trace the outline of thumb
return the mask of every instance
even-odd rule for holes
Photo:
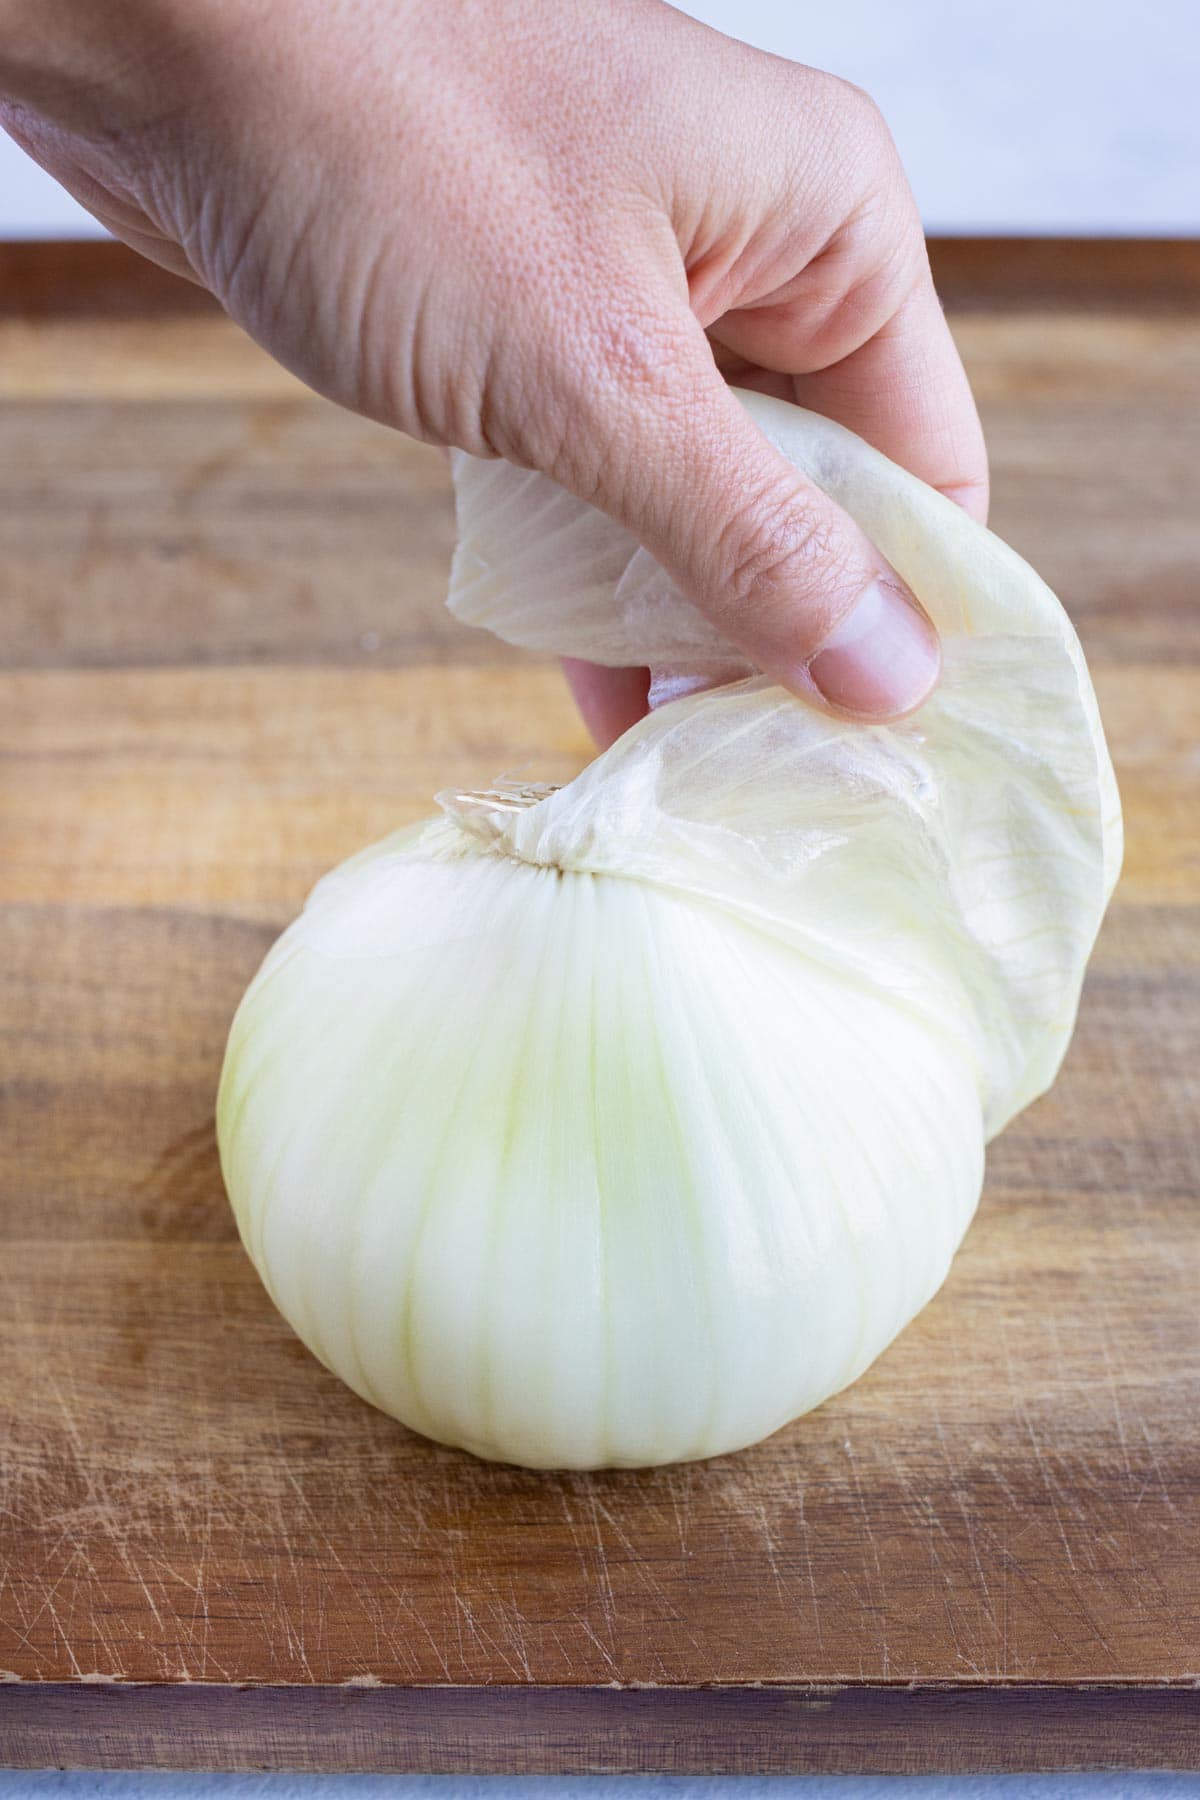
[[[566,465],[550,472],[629,529],[675,579],[682,591],[756,667],[793,692],[833,712],[866,719],[896,718],[921,705],[937,681],[941,657],[934,627],[908,587],[852,519],[778,453],[748,417],[716,369],[703,333],[677,333],[669,354],[632,359],[625,344],[617,370],[595,384],[586,398]]]

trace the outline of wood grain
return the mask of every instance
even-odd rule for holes
[[[0,329],[0,1762],[97,1766],[742,1771],[1200,1765],[1200,1179],[1196,1069],[1200,1064],[1200,695],[1196,508],[1200,327],[1175,298],[1144,306],[1123,275],[1098,303],[973,290],[956,321],[994,445],[999,526],[1061,587],[1092,656],[1129,815],[1128,869],[1092,966],[1075,1043],[1058,1086],[993,1146],[983,1206],[942,1294],[855,1388],[755,1450],[706,1465],[639,1474],[547,1475],[484,1465],[416,1438],[353,1398],[306,1354],[272,1310],[237,1242],[215,1159],[212,1101],[228,1019],[254,966],[317,874],[361,843],[428,809],[433,790],[521,768],[561,780],[587,751],[553,668],[458,630],[439,610],[452,524],[439,459],[305,396],[206,308],[9,308]]]
[[[928,245],[934,278],[943,301],[957,312],[1014,306],[1046,312],[1061,304],[1071,308],[1194,311],[1200,296],[1200,243],[1193,239],[1063,238],[997,236],[932,238]],[[77,316],[118,318],[213,315],[217,308],[206,291],[146,261],[120,243],[108,239],[54,243],[0,242],[0,316],[35,318]]]
[[[516,657],[482,632],[464,633],[442,609],[453,522],[446,476],[436,453],[312,398],[220,318],[88,322],[73,319],[0,320],[0,504],[5,580],[0,666],[122,667],[203,662],[397,664],[450,660],[516,664]],[[1200,508],[1191,502],[1200,454],[1200,334],[1187,318],[1080,312],[1039,315],[970,312],[956,323],[960,344],[973,375],[992,453],[995,527],[1040,569],[1070,607],[1093,658],[1200,661],[1200,610],[1195,603],[1200,550]]]
[[[1193,1763],[1200,1710],[1194,1691],[1103,1686],[1075,1689],[1025,1684],[1010,1687],[656,1688],[513,1686],[440,1689],[348,1687],[111,1686],[77,1683],[13,1688],[5,1695],[12,1742],[23,1765],[41,1766],[58,1761],[64,1741],[89,1741],[92,1767],[235,1770],[275,1767],[312,1772],[330,1769],[472,1775],[480,1772],[539,1775],[584,1767],[588,1773],[755,1774],[840,1773],[848,1769],[902,1775],[999,1769],[1086,1769],[1127,1763],[1131,1745],[1144,1746],[1142,1767],[1175,1770]]]

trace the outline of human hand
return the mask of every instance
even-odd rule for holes
[[[982,519],[986,511],[986,453],[968,385],[934,292],[915,206],[886,127],[867,97],[834,77],[748,49],[654,0],[612,0],[600,7],[540,0],[0,0],[0,118],[23,145],[133,248],[207,286],[251,335],[317,391],[414,436],[538,468],[626,525],[751,662],[805,698],[854,717],[898,717],[927,697],[939,670],[935,632],[902,582],[848,516],[778,456],[728,393],[727,380],[785,396],[838,419]],[[567,672],[593,733],[608,742],[646,709],[646,674],[574,665]]]

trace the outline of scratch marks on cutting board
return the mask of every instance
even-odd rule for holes
[[[61,1246],[37,1307],[13,1260],[0,1258],[0,1392],[12,1417],[0,1459],[0,1663],[21,1678],[437,1682],[594,1682],[761,1681],[947,1677],[1047,1679],[1085,1663],[1095,1676],[1135,1674],[1195,1645],[1194,1591],[1181,1576],[1192,1503],[1169,1433],[1196,1408],[1197,1384],[1185,1363],[1154,1374],[1134,1361],[1100,1307],[1080,1326],[1022,1316],[994,1329],[985,1349],[993,1374],[982,1398],[972,1342],[921,1345],[922,1321],[881,1370],[806,1421],[742,1456],[654,1472],[548,1475],[483,1464],[421,1441],[351,1397],[298,1346],[264,1300],[236,1245],[208,1242]],[[893,1409],[921,1429],[896,1430]],[[242,1350],[232,1375],[227,1339]]]

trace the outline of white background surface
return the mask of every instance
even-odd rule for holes
[[[899,143],[929,230],[949,233],[1008,232],[1200,234],[1200,6],[1193,0],[893,0],[687,0],[685,11],[776,53],[832,70],[866,87],[882,106]],[[62,236],[97,232],[95,223],[0,133],[0,236]]]

